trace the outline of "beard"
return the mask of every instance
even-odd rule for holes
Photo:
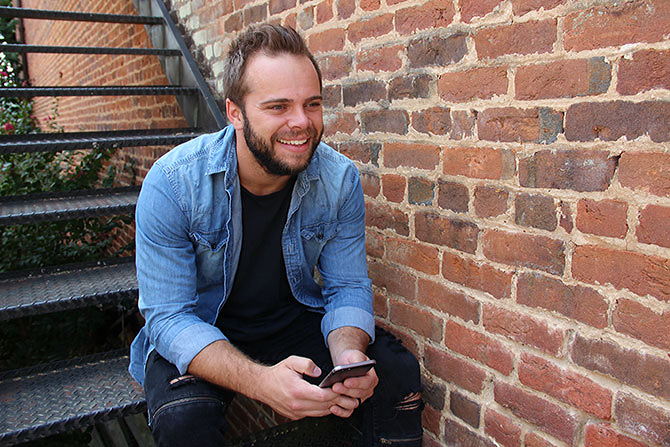
[[[246,114],[243,113],[244,122],[243,133],[247,146],[255,158],[258,163],[262,166],[264,170],[270,174],[279,176],[296,175],[306,169],[310,162],[314,154],[316,148],[320,142],[323,131],[318,134],[315,128],[311,125],[307,130],[307,136],[312,142],[308,156],[304,163],[299,165],[294,166],[290,165],[278,157],[274,148],[274,143],[281,137],[276,134],[271,136],[271,140],[267,142],[252,129]]]

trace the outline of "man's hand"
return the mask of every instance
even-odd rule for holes
[[[331,413],[347,418],[357,406],[358,402],[355,397],[336,392],[331,389],[324,389],[306,382],[302,377],[303,374],[313,377],[317,377],[322,373],[312,360],[302,357],[292,356],[270,367],[265,367],[259,377],[255,380],[257,388],[257,395],[253,397],[267,404],[279,413],[293,420],[305,417],[315,417],[324,416]]]
[[[364,376],[348,378],[343,381],[333,385],[332,390],[337,393],[346,396],[357,399],[357,406],[364,401],[372,396],[375,388],[378,383],[378,378],[373,367]],[[362,352],[354,349],[350,349],[340,352],[335,365],[343,365],[362,361],[370,359]],[[332,413],[339,416],[335,409],[331,409]]]

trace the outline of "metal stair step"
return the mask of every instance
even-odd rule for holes
[[[134,259],[130,257],[111,261],[65,266],[55,269],[46,269],[29,272],[16,272],[0,275],[0,321],[31,315],[53,312],[87,306],[113,304],[125,299],[135,299],[138,293]]]
[[[3,53],[48,53],[71,54],[109,54],[132,55],[149,55],[172,56],[181,56],[180,50],[149,48],[115,47],[87,47],[65,46],[32,45],[22,44],[1,44],[0,49]]]
[[[140,385],[133,380],[127,370],[129,360],[125,350],[75,360],[58,362],[42,366],[0,373],[0,428],[0,445],[10,445],[80,428],[127,414],[142,412],[145,408],[144,394]]]
[[[159,17],[110,14],[49,10],[45,10],[11,7],[0,7],[0,17],[30,18],[35,19],[61,20],[74,21],[100,22],[117,23],[148,24],[164,24],[163,19]]]
[[[117,96],[140,95],[194,95],[198,94],[198,89],[194,87],[183,87],[164,85],[158,85],[156,86],[53,86],[31,87],[20,87],[0,88],[0,96],[5,97],[31,97],[48,96],[52,97],[59,96]]]
[[[134,130],[83,132],[61,133],[45,133],[22,135],[0,135],[0,154],[27,152],[49,152],[54,151],[97,148],[176,145],[202,135],[204,131],[191,128],[178,128],[174,129]]]
[[[0,225],[10,225],[79,218],[105,216],[133,213],[136,204],[139,191],[139,187],[114,188],[82,191],[72,191],[57,193],[34,194],[22,196],[8,196],[0,198]]]

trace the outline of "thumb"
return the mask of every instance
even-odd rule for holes
[[[301,374],[304,374],[313,377],[317,377],[321,375],[321,370],[311,359],[303,357],[295,356],[289,356],[285,361],[285,365],[291,369]]]

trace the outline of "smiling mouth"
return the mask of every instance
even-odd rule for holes
[[[278,139],[277,141],[283,144],[291,145],[296,146],[300,146],[306,144],[308,141],[308,139],[296,140],[288,140]]]

